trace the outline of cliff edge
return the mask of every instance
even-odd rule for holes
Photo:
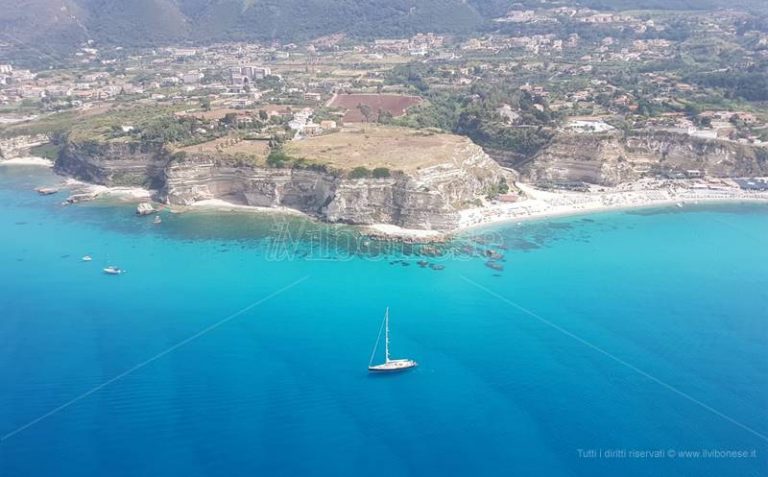
[[[280,161],[270,161],[270,150],[262,143],[233,142],[230,150],[218,144],[214,147],[202,145],[176,150],[155,143],[118,142],[66,144],[55,164],[56,171],[88,182],[110,186],[138,186],[153,190],[158,200],[173,205],[190,205],[200,200],[217,199],[240,205],[292,208],[325,221],[362,225],[385,223],[405,228],[447,231],[458,227],[460,210],[475,205],[480,197],[498,192],[501,186],[513,182],[512,177],[470,140],[454,135],[405,131],[397,128],[369,127],[364,130],[356,130],[295,141],[285,146]]]

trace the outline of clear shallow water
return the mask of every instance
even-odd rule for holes
[[[697,209],[605,214],[493,228],[480,241],[469,238],[443,250],[443,258],[425,258],[352,241],[346,229],[241,216],[166,215],[160,227],[132,215],[132,207],[98,204],[61,207],[62,196],[39,197],[29,190],[44,181],[34,169],[0,169],[0,436],[0,476],[69,475],[332,475],[755,476],[768,474],[768,360],[765,350],[768,334],[768,209],[754,206],[721,206]],[[393,353],[422,363],[415,371],[395,376],[369,377],[365,368],[386,305],[392,309]],[[580,458],[579,449],[703,450],[755,450],[756,458]],[[505,255],[502,272],[488,268],[480,255],[490,248]],[[107,263],[126,268],[127,274],[113,278],[99,272]],[[15,430],[92,390],[90,394],[22,430]],[[417,265],[421,259],[445,266],[439,271]],[[95,257],[91,264],[79,261],[85,253]]]

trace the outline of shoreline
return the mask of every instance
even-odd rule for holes
[[[226,211],[231,212],[236,211],[270,214],[281,214],[311,218],[312,217],[298,210],[285,207],[266,207],[246,205],[232,203],[221,199],[204,199],[185,206],[174,205],[170,206],[171,210],[175,212],[198,211],[208,210],[213,211]]]
[[[731,203],[759,203],[768,204],[768,191],[746,191],[724,179],[711,182],[706,180],[642,181],[623,185],[615,188],[595,187],[589,192],[554,192],[537,189],[532,186],[521,183],[515,185],[530,198],[518,202],[493,205],[461,211],[462,218],[460,226],[450,233],[456,234],[502,224],[561,217],[596,214],[606,212],[650,208],[681,207],[702,204]],[[716,185],[720,187],[703,187]]]
[[[66,178],[63,183],[63,187],[67,188],[71,193],[70,198],[82,196],[84,201],[90,201],[105,198],[112,198],[127,202],[138,201],[147,201],[151,199],[152,193],[150,190],[138,187],[122,186],[115,186],[111,187],[102,185],[92,184],[71,178]]]
[[[360,232],[375,240],[399,240],[416,243],[424,243],[445,242],[454,232],[443,232],[435,230],[419,229],[407,229],[392,224],[378,223],[367,225],[356,225]]]
[[[768,197],[763,198],[714,198],[708,199],[704,198],[695,200],[687,199],[676,201],[656,201],[640,204],[630,204],[589,208],[576,208],[565,210],[554,210],[520,216],[506,217],[470,225],[457,229],[450,234],[458,235],[470,231],[502,225],[520,224],[526,222],[567,217],[589,216],[612,212],[621,212],[646,209],[670,209],[675,208],[682,209],[693,206],[702,205],[733,204],[763,204],[768,206]]]
[[[526,221],[648,208],[685,207],[686,205],[739,203],[768,204],[768,188],[761,190],[745,190],[733,179],[711,179],[645,179],[612,187],[592,186],[586,191],[543,190],[522,182],[514,183],[526,198],[513,202],[487,202],[482,206],[458,211],[459,217],[457,226],[451,230],[409,229],[386,223],[364,224],[349,224],[361,234],[375,240],[400,241],[414,243],[434,243],[445,242],[455,236],[471,231],[504,224],[520,223]],[[73,203],[103,199],[114,199],[124,202],[152,202],[153,192],[139,187],[112,187],[87,183],[71,178],[65,178],[60,184],[71,192],[65,203]],[[174,213],[217,211],[253,213],[265,215],[284,215],[304,218],[330,224],[298,210],[286,207],[267,207],[236,204],[220,199],[204,199],[189,205],[162,205]],[[0,166],[37,166],[52,167],[53,163],[47,159],[31,156],[0,160]],[[751,178],[762,182],[768,184],[767,178]]]
[[[51,160],[40,157],[34,156],[24,156],[20,157],[17,157],[0,160],[0,165],[13,166],[37,166],[41,167],[52,168],[54,164]]]

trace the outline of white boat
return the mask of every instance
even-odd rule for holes
[[[154,224],[158,224],[162,223],[162,220],[160,216],[155,216],[155,217],[153,221]]]
[[[84,255],[81,260],[85,262],[89,262],[92,261],[92,257],[88,255]]]
[[[368,368],[369,372],[393,372],[402,371],[416,367],[418,363],[409,359],[391,359],[389,349],[390,340],[389,339],[389,308],[387,307],[385,314],[384,320],[380,329],[371,357]],[[373,362],[381,336],[382,330],[383,329],[385,333],[385,360],[383,363],[374,365]]]
[[[112,275],[119,275],[125,272],[121,269],[117,267],[111,266],[109,266],[103,269],[104,273]]]

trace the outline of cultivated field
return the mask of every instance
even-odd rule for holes
[[[343,120],[347,123],[367,122],[359,106],[364,105],[370,107],[373,113],[373,120],[375,121],[380,111],[388,111],[394,118],[405,114],[408,108],[419,103],[421,98],[414,96],[383,94],[338,94],[328,104],[329,107],[338,108],[346,110]]]

